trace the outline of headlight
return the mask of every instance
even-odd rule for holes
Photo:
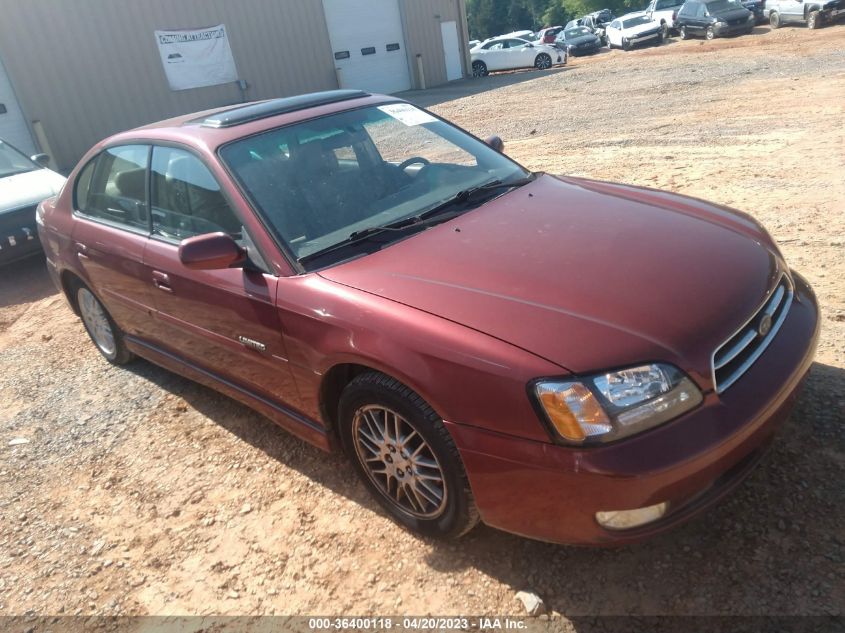
[[[580,445],[609,442],[635,434],[666,422],[697,406],[702,400],[701,392],[685,374],[673,366],[659,363],[645,365],[583,377],[578,380],[538,381],[534,386],[537,398],[551,425],[563,441]]]
[[[727,26],[727,22],[726,22],[722,20],[718,20],[715,24],[717,26],[722,27]]]

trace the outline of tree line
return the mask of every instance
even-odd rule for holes
[[[466,0],[468,24],[471,39],[481,39],[517,30],[531,29],[536,31],[546,26],[565,25],[568,21],[597,10],[608,8],[617,16],[635,10],[644,8],[649,0]]]

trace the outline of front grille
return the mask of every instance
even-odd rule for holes
[[[787,276],[783,275],[765,302],[741,328],[715,351],[712,361],[713,379],[717,393],[721,393],[732,385],[748,370],[767,347],[780,328],[789,310],[793,296],[793,288]]]

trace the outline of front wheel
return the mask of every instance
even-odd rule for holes
[[[551,68],[552,64],[552,60],[550,56],[545,53],[541,53],[536,57],[534,66],[539,70],[545,70]]]
[[[486,64],[479,60],[477,60],[472,63],[473,76],[478,77],[483,77],[489,74]]]
[[[776,12],[771,12],[769,18],[770,25],[772,29],[777,29],[782,25],[781,20],[779,14]]]
[[[686,27],[682,25],[679,29],[679,36],[681,40],[687,40],[688,38]]]
[[[715,32],[712,26],[708,26],[706,31],[705,36],[707,40],[713,40],[715,37]]]
[[[808,14],[807,25],[808,29],[814,30],[820,27],[821,23],[821,19],[818,11],[813,11]]]
[[[359,477],[392,518],[401,525],[423,535],[450,538],[459,537],[472,529],[479,519],[470,486],[458,452],[440,417],[420,396],[396,380],[380,373],[373,372],[358,375],[344,390],[339,404],[339,431],[344,448],[353,461]]]
[[[630,50],[631,46],[630,42],[627,40],[623,39],[622,44],[622,46],[623,50],[628,51]]]
[[[75,296],[78,309],[87,333],[101,354],[111,363],[117,365],[126,364],[134,358],[133,354],[126,348],[121,332],[105,308],[99,300],[87,287],[80,283],[77,287]]]

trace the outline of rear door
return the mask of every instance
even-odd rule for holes
[[[153,278],[151,286],[158,315],[162,347],[185,362],[255,395],[298,407],[298,398],[284,348],[281,326],[275,304],[277,277],[267,273],[239,268],[216,270],[189,270],[181,264],[178,254],[179,241],[195,235],[220,231],[227,233],[242,244],[248,240],[240,220],[232,209],[213,175],[197,156],[182,148],[157,146],[152,151],[151,179],[152,237],[145,256]]]
[[[77,179],[74,194],[74,219],[72,236],[80,267],[84,270],[91,288],[104,304],[119,327],[128,334],[149,339],[155,334],[152,313],[151,272],[144,262],[144,253],[149,240],[149,216],[146,181],[150,147],[146,145],[126,145],[106,149],[84,167]]]

